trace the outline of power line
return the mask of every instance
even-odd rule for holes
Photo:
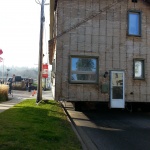
[[[70,28],[64,31],[53,38],[49,41],[49,43],[53,43],[54,41],[55,40],[62,36],[63,35],[80,26],[93,18],[98,16],[100,14],[106,11],[112,7],[123,1],[124,0],[116,0],[116,1],[109,5],[105,7],[101,10],[97,12],[91,13],[93,14],[89,16],[78,23],[74,25]]]
[[[35,0],[36,3],[40,5],[42,5],[42,4],[39,0]],[[49,5],[49,3],[45,3],[46,1],[47,0],[44,1],[44,5]]]
[[[40,1],[38,0],[39,1],[35,0],[36,3],[41,5]]]

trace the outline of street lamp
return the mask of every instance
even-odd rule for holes
[[[8,73],[10,70],[11,69],[7,69],[7,73],[6,77],[7,81],[6,82],[8,81]]]

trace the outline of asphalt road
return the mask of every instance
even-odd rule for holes
[[[99,112],[98,111],[76,112],[74,110],[70,104],[66,102],[65,106],[73,121],[76,125],[78,131],[83,141],[84,144],[85,142],[86,148],[84,149],[93,150],[150,150],[150,113],[146,113],[140,112],[132,113],[121,110],[111,110]]]
[[[97,126],[97,130],[90,128],[89,128],[87,133],[97,147],[98,149],[107,150],[150,150],[150,115],[146,114],[136,113],[130,113],[119,111],[115,112],[109,111],[111,112],[91,113],[85,113],[86,116]],[[87,128],[82,127],[84,131],[87,131]]]
[[[38,96],[37,95],[37,94],[36,92],[33,96],[32,93],[33,91],[30,92],[26,91],[12,90],[12,95],[9,95],[9,98],[12,99],[12,98],[15,99],[19,99],[30,98]],[[42,95],[43,99],[53,99],[51,91],[42,91]],[[13,94],[13,98],[12,96]]]

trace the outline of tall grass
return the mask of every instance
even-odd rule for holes
[[[9,100],[8,99],[8,89],[9,89],[8,85],[0,84],[0,102],[5,101]]]

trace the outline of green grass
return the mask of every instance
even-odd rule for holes
[[[66,117],[60,105],[55,101],[48,101],[48,103],[43,102],[36,106],[35,99],[29,99],[31,100],[26,100],[5,111],[1,113],[0,114],[0,149],[3,150],[58,150],[82,150],[81,145],[78,139]]]

